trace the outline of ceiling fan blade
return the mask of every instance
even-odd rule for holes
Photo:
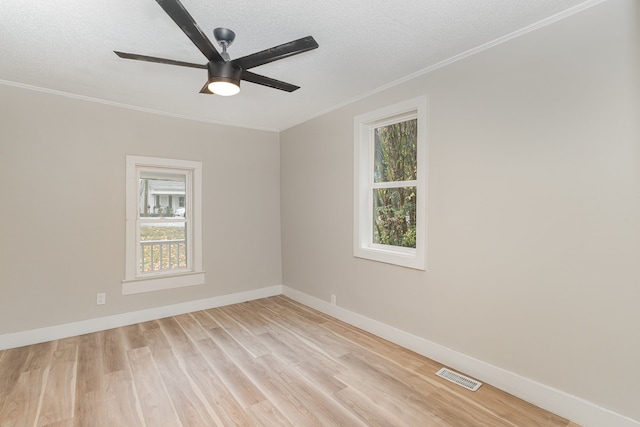
[[[182,30],[192,42],[193,42],[209,61],[224,61],[211,42],[202,31],[195,21],[187,11],[179,0],[155,0]]]
[[[301,53],[314,49],[319,47],[317,43],[311,35],[303,38],[277,46],[252,54],[231,61],[239,65],[245,70]]]
[[[246,70],[243,70],[241,78],[243,80],[253,83],[281,90],[288,92],[293,92],[301,87],[288,83],[284,82],[271,78],[260,75]]]
[[[149,62],[158,63],[188,67],[204,69],[207,69],[207,65],[185,62],[162,58],[148,56],[115,51],[113,52],[121,58],[128,59],[145,61]]]
[[[213,94],[208,88],[208,86],[209,82],[207,82],[202,88],[199,93],[204,94]]]

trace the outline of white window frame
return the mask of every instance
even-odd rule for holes
[[[198,285],[205,283],[205,274],[202,267],[202,162],[193,161],[126,155],[126,239],[125,278],[122,282],[122,295],[154,291]],[[140,174],[142,170],[154,170],[158,172],[186,174],[187,178],[186,186],[187,232],[187,267],[179,270],[166,270],[142,274],[139,270],[140,249],[138,226],[139,210],[138,205],[139,201],[138,190]]]
[[[427,264],[426,249],[427,191],[427,96],[422,96],[356,116],[354,120],[354,226],[353,255],[357,257],[426,271]],[[416,249],[373,243],[373,189],[388,186],[395,186],[395,183],[374,183],[374,130],[378,127],[417,118],[417,180],[402,182],[402,186],[416,186]]]

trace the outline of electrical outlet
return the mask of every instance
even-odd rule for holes
[[[336,296],[335,294],[331,294],[331,303],[332,305],[336,305]]]
[[[106,293],[97,293],[96,304],[98,305],[102,305],[106,304]]]

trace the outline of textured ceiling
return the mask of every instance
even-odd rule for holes
[[[96,99],[110,103],[200,120],[260,129],[282,130],[434,66],[443,61],[551,18],[556,19],[597,3],[602,0],[375,0],[359,1],[337,0],[313,1],[279,0],[263,1],[181,0],[185,7],[211,40],[213,27],[229,27],[237,33],[236,40],[229,50],[231,57],[236,58],[309,35],[320,44],[318,49],[252,69],[254,72],[301,86],[297,92],[288,93],[245,82],[239,95],[229,98],[198,93],[208,77],[205,70],[119,59],[114,50],[205,64],[205,58],[154,0],[0,0],[0,78],[2,82]]]

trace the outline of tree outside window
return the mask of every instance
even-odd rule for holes
[[[374,175],[373,196],[373,242],[379,244],[416,248],[416,204],[417,198],[415,182],[417,178],[417,119],[414,119],[376,128],[374,132],[375,150],[373,171]],[[381,183],[385,183],[384,187],[377,187]]]

